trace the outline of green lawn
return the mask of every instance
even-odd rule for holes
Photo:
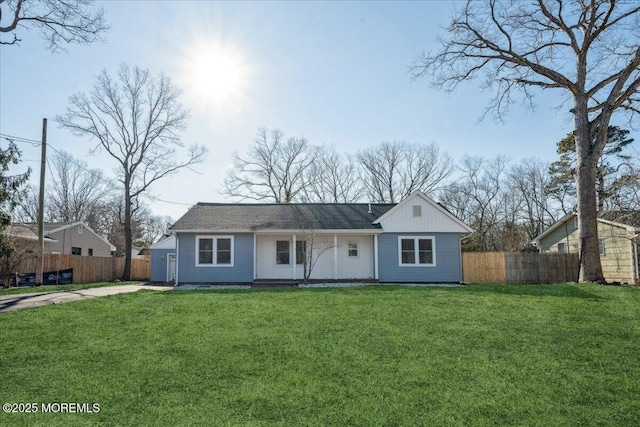
[[[0,315],[0,393],[3,402],[69,403],[99,403],[100,413],[64,414],[0,414],[0,425],[104,425],[361,426],[504,426],[508,425],[571,426],[640,426],[640,289],[591,285],[557,285],[553,286],[471,286],[464,288],[424,288],[374,287],[338,289],[163,292],[145,291],[9,313]]]
[[[142,283],[139,281],[135,281],[133,282],[106,282],[82,284],[60,285],[49,285],[25,287],[3,288],[0,287],[0,296],[47,292],[57,291],[74,290],[86,289],[100,287],[136,284]]]

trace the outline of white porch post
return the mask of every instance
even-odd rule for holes
[[[292,249],[292,257],[290,254],[290,259],[292,262],[292,279],[296,281],[296,254],[297,256],[296,247],[296,236],[297,235],[293,234],[292,241],[293,242]]]
[[[255,281],[257,278],[257,237],[255,233],[253,235],[253,252],[254,256],[253,265],[253,275]]]
[[[334,234],[334,277],[336,281],[338,278],[338,238],[337,234]]]
[[[377,280],[379,279],[379,272],[378,251],[378,235],[376,234],[372,237],[374,237],[374,266],[374,279]]]
[[[174,284],[176,287],[179,283],[179,238],[177,232],[176,235],[176,256],[175,271],[175,275]]]

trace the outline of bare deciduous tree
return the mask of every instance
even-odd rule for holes
[[[101,34],[109,28],[104,17],[104,9],[100,7],[93,7],[93,0],[40,0],[36,1],[28,0],[0,0],[0,34],[7,34],[13,37],[9,40],[0,40],[0,44],[11,45],[18,45],[21,41],[17,33],[20,27],[28,29],[37,28],[48,44],[48,48],[53,51],[60,49],[64,50],[64,44],[87,44],[101,40]]]
[[[300,232],[296,237],[296,243],[294,248],[295,254],[295,264],[303,266],[303,279],[306,284],[310,280],[312,273],[318,261],[322,256],[325,253],[336,246],[333,239],[330,235],[319,233],[319,224],[313,212],[313,209],[306,205],[295,205],[291,207],[295,210],[295,217],[297,221]]]
[[[500,239],[503,226],[512,212],[505,214],[506,208],[510,202],[508,198],[509,194],[504,182],[508,162],[505,157],[499,157],[489,160],[483,158],[465,156],[458,167],[459,176],[455,183],[441,193],[441,199],[443,204],[462,220],[471,226],[475,231],[467,241],[466,250],[495,251],[508,250]]]
[[[581,250],[580,281],[604,281],[600,260],[596,216],[596,168],[607,141],[607,130],[613,114],[618,111],[639,112],[640,64],[640,7],[634,2],[619,2],[604,0],[539,0],[531,2],[491,0],[487,2],[468,1],[448,27],[448,36],[441,39],[441,50],[434,54],[423,54],[412,68],[415,77],[431,74],[435,87],[451,90],[484,72],[485,86],[495,94],[489,106],[499,119],[514,100],[514,93],[520,91],[529,103],[535,90],[561,89],[571,102],[577,160],[576,171],[578,216]]]
[[[279,203],[291,203],[303,194],[304,182],[304,176],[315,158],[315,152],[304,138],[285,138],[285,134],[277,129],[270,131],[262,127],[258,131],[257,136],[244,159],[236,152],[233,157],[234,167],[227,174],[225,180],[223,194],[243,200],[249,199]]]
[[[100,74],[90,94],[81,93],[73,95],[66,113],[55,118],[61,125],[78,136],[84,136],[97,140],[95,151],[103,151],[117,162],[124,198],[125,266],[123,278],[128,280],[131,272],[132,219],[139,206],[138,199],[155,182],[184,168],[188,168],[203,161],[207,153],[207,148],[195,145],[190,146],[183,154],[177,149],[185,148],[178,135],[186,126],[188,113],[178,102],[179,92],[167,76],[161,74],[157,78],[150,75],[149,71],[137,67],[131,68],[123,64],[115,77],[104,71]]]
[[[640,211],[640,153],[634,149],[629,157],[620,166],[622,178],[616,182],[616,187],[613,192],[616,196],[611,202],[611,207],[613,210],[626,211]]]
[[[360,179],[360,171],[354,158],[337,152],[334,147],[318,147],[314,162],[310,166],[304,177],[304,196],[306,201],[326,203],[349,203],[359,201],[364,196],[364,189]]]
[[[39,191],[37,187],[30,185],[25,189],[24,196],[16,207],[12,215],[14,223],[37,223],[38,219],[39,199]],[[49,221],[48,213],[45,208],[45,221]]]
[[[437,145],[410,144],[405,142],[384,142],[378,146],[362,151],[358,155],[358,159],[362,167],[362,180],[370,200],[379,203],[395,203],[405,198],[413,192],[419,190],[427,194],[439,189],[451,174],[453,170],[453,165],[447,153],[441,153]]]
[[[166,234],[170,225],[174,222],[170,216],[153,216],[149,211],[149,214],[141,218],[140,229],[140,237],[136,243],[140,246],[146,248],[150,246]]]
[[[550,180],[548,172],[549,164],[534,158],[525,159],[511,167],[508,172],[508,183],[512,193],[521,201],[519,210],[518,221],[523,226],[528,242],[541,233],[558,219],[562,211],[551,203],[546,192]]]
[[[74,158],[68,152],[57,152],[51,157],[50,168],[51,184],[47,191],[48,217],[50,221],[68,222],[79,221],[85,221],[103,200],[108,196],[112,189],[105,181],[102,171],[98,169],[88,169],[87,164]]]

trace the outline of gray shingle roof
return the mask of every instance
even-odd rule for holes
[[[598,218],[638,228],[640,225],[640,211],[605,211],[598,213]]]
[[[368,203],[330,204],[311,203],[305,204],[234,204],[212,203],[197,203],[169,229],[176,231],[201,230],[245,230],[249,231],[272,230],[321,229],[338,230],[353,230],[380,229],[380,225],[371,223],[392,208],[396,204],[371,204],[372,213],[368,213],[369,207]]]
[[[43,225],[43,229],[45,233],[52,232],[50,231],[75,223],[73,222],[45,222]],[[37,234],[38,230],[38,224],[36,223],[26,223],[24,224],[20,224],[27,227]]]

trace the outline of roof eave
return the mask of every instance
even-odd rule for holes
[[[554,231],[567,221],[567,220],[571,218],[576,214],[571,212],[571,213],[566,214],[556,222],[553,224],[543,232],[531,240],[531,243],[537,246],[541,240]]]
[[[572,212],[567,214],[560,219],[542,233],[531,240],[531,243],[535,245],[539,245],[540,241],[546,237],[573,217],[577,214]],[[601,223],[619,227],[631,232],[636,232],[640,231],[640,229],[629,225],[613,221],[608,220],[601,218],[597,218],[597,221]]]
[[[199,229],[170,229],[171,233],[218,234],[308,234],[312,233],[321,234],[380,234],[384,231],[380,228],[362,229],[306,229],[308,230],[300,229],[213,229],[201,228]]]

